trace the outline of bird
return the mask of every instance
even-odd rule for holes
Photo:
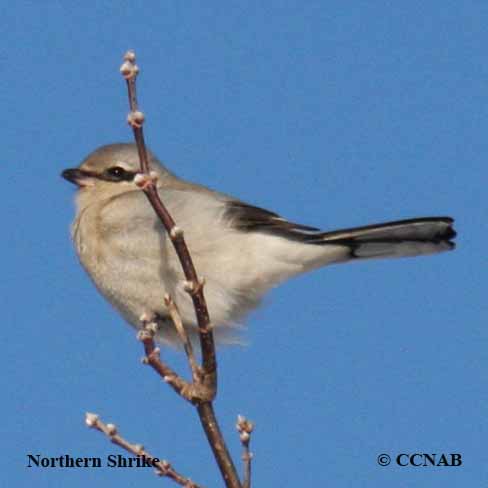
[[[198,275],[205,280],[204,293],[217,342],[230,343],[237,341],[235,331],[250,311],[257,307],[270,289],[295,276],[327,265],[381,258],[393,258],[434,254],[454,249],[453,239],[456,235],[451,217],[423,217],[331,231],[291,222],[273,212],[177,177],[148,150],[149,167],[157,179],[157,192],[178,226],[182,229]],[[192,302],[186,290],[183,271],[166,231],[135,180],[140,171],[138,150],[134,143],[116,143],[102,146],[89,154],[78,167],[64,170],[61,176],[77,186],[75,217],[71,227],[71,236],[80,262],[97,288],[130,325],[141,328],[141,316],[149,314],[158,324],[157,341],[164,345],[181,346],[178,334],[169,316],[163,297],[168,293],[178,307],[184,327],[192,341],[197,337],[197,324]]]

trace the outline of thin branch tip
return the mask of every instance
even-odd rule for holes
[[[139,72],[139,68],[135,65],[130,62],[126,61],[120,66],[120,72],[125,79],[128,80],[135,78],[138,74]]]
[[[134,80],[136,76],[137,76],[139,72],[139,67],[135,64],[136,56],[134,50],[128,50],[123,57],[124,61],[120,67],[120,71],[123,77],[127,80]]]
[[[237,431],[239,432],[239,436],[241,444],[243,448],[243,452],[241,458],[243,462],[244,475],[244,479],[242,485],[243,488],[250,488],[251,482],[251,467],[253,456],[249,449],[249,446],[251,438],[251,434],[254,429],[254,423],[250,421],[242,415],[238,415],[236,426]]]
[[[136,55],[134,50],[132,49],[128,49],[124,55],[123,59],[126,61],[133,62],[131,63],[135,62],[136,58]]]
[[[182,487],[201,488],[197,484],[193,483],[189,478],[185,477],[178,472],[166,461],[161,461],[146,451],[142,444],[133,444],[128,441],[119,434],[117,432],[115,425],[110,423],[104,424],[96,414],[86,413],[86,420],[88,419],[95,420],[94,427],[108,437],[111,442],[126,450],[128,452],[138,456],[143,456],[149,460],[156,469],[158,476],[164,476],[170,478]]]
[[[99,417],[98,415],[93,413],[87,412],[85,415],[85,422],[87,426],[91,428],[95,427],[99,419]]]
[[[253,433],[254,427],[254,423],[245,417],[241,415],[238,415],[237,421],[236,428],[239,432],[243,432],[249,434]]]
[[[133,111],[128,114],[127,119],[128,124],[134,129],[141,129],[143,125],[145,120],[145,116],[143,112],[139,111]]]

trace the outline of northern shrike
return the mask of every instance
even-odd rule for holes
[[[150,168],[158,175],[157,185],[160,196],[178,226],[184,230],[185,238],[199,276],[205,278],[205,294],[212,323],[216,326],[216,334],[223,336],[250,311],[270,288],[294,276],[325,265],[374,258],[389,258],[432,254],[453,249],[455,245],[449,240],[456,236],[450,217],[425,217],[328,232],[304,225],[292,223],[269,211],[178,178],[149,153]],[[77,168],[64,170],[61,176],[78,186],[76,216],[72,226],[72,237],[81,263],[103,296],[135,327],[140,327],[140,318],[143,313],[155,315],[160,324],[159,342],[177,345],[178,337],[168,317],[162,297],[168,292],[178,305],[185,326],[191,334],[195,332],[196,320],[191,300],[184,288],[184,278],[180,264],[166,232],[134,178],[139,171],[139,160],[136,146],[132,144],[111,144],[93,151]]]

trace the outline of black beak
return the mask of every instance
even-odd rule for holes
[[[73,169],[68,169],[64,170],[61,174],[62,177],[68,181],[79,186],[82,186],[82,181],[91,176],[93,176],[91,174],[85,171],[75,168]]]

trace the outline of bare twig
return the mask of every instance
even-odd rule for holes
[[[151,366],[162,378],[168,384],[181,396],[192,403],[208,394],[203,387],[198,384],[187,382],[170,367],[166,363],[161,360],[160,353],[160,348],[155,345],[154,336],[157,331],[157,323],[151,321],[143,316],[141,320],[143,328],[138,332],[137,337],[143,344],[146,355],[142,360],[143,363]]]
[[[170,478],[180,485],[186,488],[200,488],[200,486],[183,476],[175,470],[169,462],[165,460],[161,460],[147,452],[142,445],[132,444],[118,434],[116,426],[112,424],[106,424],[99,419],[98,415],[91,413],[86,413],[85,417],[85,421],[88,426],[97,430],[103,433],[115,444],[121,447],[127,451],[139,457],[141,462],[145,466],[151,466],[155,468],[155,472],[159,476]]]
[[[136,79],[139,69],[135,62],[135,55],[134,51],[128,51],[124,57],[124,61],[120,70],[127,83],[129,103],[131,112],[128,117],[128,121],[133,130],[141,165],[142,178],[139,178],[139,185],[146,195],[151,205],[166,229],[181,263],[187,284],[186,289],[192,299],[195,308],[199,333],[202,355],[203,382],[211,389],[216,392],[217,384],[217,371],[215,347],[210,319],[203,291],[203,282],[199,280],[181,229],[177,228],[173,219],[159,197],[154,176],[150,174],[150,169],[143,132],[144,115],[138,108],[136,89]]]
[[[202,372],[195,358],[192,344],[183,325],[181,316],[178,307],[170,295],[166,294],[164,298],[165,304],[182,343],[184,345],[184,349],[187,356],[192,374],[193,382],[196,383],[201,381]]]
[[[251,462],[253,456],[249,449],[251,434],[254,428],[254,424],[244,417],[239,414],[237,421],[236,427],[239,433],[240,440],[243,447],[243,452],[242,456],[244,473],[243,480],[242,488],[250,488],[251,484]]]
[[[200,420],[225,482],[228,488],[242,488],[237,472],[220,430],[215,414],[212,403],[217,391],[217,365],[214,339],[209,315],[203,291],[204,281],[199,280],[181,229],[176,226],[174,221],[159,197],[157,189],[157,178],[150,170],[143,132],[144,115],[138,108],[136,92],[136,79],[139,69],[135,63],[135,52],[127,51],[120,70],[127,82],[130,111],[128,121],[133,130],[141,165],[141,173],[135,181],[144,193],[167,231],[181,264],[186,281],[185,289],[192,299],[196,314],[202,357],[202,367],[197,366],[188,340],[184,338],[184,331],[182,338],[192,371],[193,383],[188,384],[169,368],[161,369],[162,362],[155,360],[154,355],[159,359],[159,352],[155,346],[153,338],[144,337],[143,341],[149,364],[161,374],[169,371],[170,385],[182,396],[193,403],[197,408]],[[181,336],[180,324],[175,322],[175,326]],[[178,314],[174,314],[173,321],[178,320]]]
[[[146,355],[141,362],[150,366],[160,375],[162,379],[172,387],[178,394],[191,403],[195,405],[204,401],[210,401],[213,397],[213,393],[200,381],[189,382],[185,380],[161,359],[160,354],[160,348],[155,345],[154,337],[158,328],[158,324],[147,317],[145,313],[141,318],[142,328],[137,335],[138,339],[143,343]]]

